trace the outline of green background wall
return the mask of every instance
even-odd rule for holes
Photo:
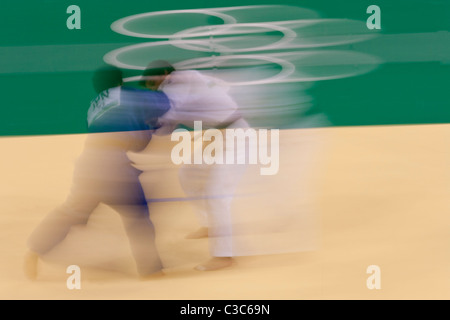
[[[449,94],[450,72],[450,0],[373,0],[369,1],[361,0],[340,1],[332,0],[285,0],[276,3],[268,1],[207,1],[201,0],[179,1],[145,1],[139,0],[117,1],[92,1],[27,0],[21,1],[3,0],[0,5],[0,89],[1,95],[0,136],[84,133],[87,107],[94,94],[91,84],[92,71],[102,63],[103,56],[107,51],[143,40],[122,35],[112,32],[109,25],[117,19],[134,14],[152,11],[236,6],[262,4],[285,4],[317,10],[323,18],[345,18],[365,21],[369,15],[365,12],[368,6],[374,4],[381,8],[382,36],[364,43],[355,45],[351,49],[375,54],[385,61],[382,65],[373,72],[356,77],[320,82],[311,89],[310,93],[314,98],[314,108],[326,114],[331,126],[390,125],[444,123],[450,122]],[[81,8],[81,30],[70,30],[66,27],[67,7],[74,3]],[[285,126],[295,126],[294,120]]]

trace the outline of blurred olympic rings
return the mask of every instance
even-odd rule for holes
[[[105,62],[121,68],[144,71],[148,63],[146,57],[158,55],[154,50],[174,51],[177,58],[174,67],[179,70],[188,69],[196,69],[239,68],[247,64],[251,66],[270,66],[276,70],[275,74],[265,74],[265,78],[233,81],[228,81],[228,85],[252,85],[270,83],[312,81],[341,78],[368,72],[373,69],[380,63],[378,59],[369,55],[350,51],[328,51],[328,54],[317,54],[314,63],[320,77],[310,73],[298,73],[303,66],[305,56],[311,70],[312,51],[299,51],[299,49],[323,47],[346,44],[362,41],[372,38],[374,34],[363,30],[363,22],[343,19],[316,19],[313,12],[307,9],[297,8],[304,10],[306,19],[265,22],[243,22],[242,16],[238,19],[235,15],[240,12],[250,13],[254,10],[287,10],[297,7],[281,6],[246,6],[223,8],[163,11],[138,14],[117,20],[111,25],[111,29],[120,34],[135,37],[151,39],[166,39],[166,41],[145,42],[116,49],[103,56]],[[189,28],[166,34],[132,31],[134,21],[142,22],[151,19],[177,15],[193,15],[216,17],[224,24],[203,25]],[[336,61],[340,67],[338,73],[331,67],[328,75],[323,66],[330,66],[330,61]],[[204,55],[186,58],[193,52],[201,53]],[[124,81],[137,81],[140,77],[130,77]],[[337,52],[339,58],[333,58]],[[357,64],[364,64],[363,68]],[[307,35],[302,34],[303,29]]]

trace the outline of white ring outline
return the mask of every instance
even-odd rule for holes
[[[247,54],[243,55],[239,55],[217,56],[197,58],[185,60],[178,63],[174,64],[175,69],[179,68],[183,69],[183,64],[195,63],[199,62],[206,61],[202,66],[197,68],[212,68],[217,67],[218,63],[228,60],[239,59],[250,59],[266,61],[278,65],[282,68],[280,72],[273,76],[262,80],[245,81],[237,82],[228,82],[222,79],[227,85],[232,86],[256,85],[260,84],[273,83],[273,79],[274,80],[282,79],[290,76],[295,70],[295,66],[290,62],[286,60],[277,58],[269,55],[260,55],[256,54],[252,55]]]
[[[223,20],[224,24],[232,24],[236,23],[236,19],[229,15],[214,11],[210,9],[194,9],[190,10],[177,10],[165,11],[149,12],[130,16],[117,20],[111,24],[111,29],[117,33],[133,37],[145,38],[158,39],[169,39],[174,35],[156,35],[141,33],[130,31],[123,26],[127,23],[135,19],[138,19],[150,16],[164,15],[184,13],[195,13],[213,16],[217,17]],[[191,37],[196,37],[203,36],[203,33],[198,35],[191,35]]]
[[[283,37],[277,41],[271,44],[251,48],[237,49],[232,49],[228,47],[217,44],[217,42],[225,42],[230,38],[214,39],[214,43],[217,47],[204,50],[200,48],[187,44],[176,45],[180,48],[193,51],[227,53],[235,53],[250,52],[270,50],[279,49],[283,49],[277,47],[289,42],[296,38],[297,36],[296,32],[289,28],[286,28],[273,23],[242,23],[223,26],[210,26],[212,27],[218,29],[226,29],[217,34],[211,34],[211,30],[208,35],[212,37],[216,35],[220,36],[229,34],[231,35],[240,33],[226,32],[234,28],[246,27],[254,27],[265,28],[264,31],[251,32],[256,33],[266,32],[269,30],[283,32]],[[192,30],[204,28],[208,28],[209,26],[201,26],[198,27],[187,29],[174,34],[173,39],[180,40],[177,36],[186,37],[186,33],[192,32]],[[204,43],[209,43],[211,39],[204,39]]]
[[[174,34],[173,38],[177,40],[182,40],[181,37],[189,37],[189,33],[197,29],[210,28],[216,29],[209,32],[210,40],[204,39],[205,44],[210,44],[207,50],[208,45],[200,46],[196,46],[188,44],[176,45],[180,48],[188,50],[203,52],[232,53],[238,53],[277,50],[295,49],[304,48],[316,48],[342,45],[354,43],[367,40],[376,36],[373,34],[358,34],[349,36],[335,35],[341,39],[328,42],[303,43],[291,43],[296,38],[302,38],[295,30],[317,24],[329,22],[344,22],[347,20],[337,19],[316,19],[314,20],[294,20],[278,21],[263,23],[240,23],[229,25],[203,26],[186,29]],[[234,49],[221,44],[233,39],[229,37],[217,38],[212,37],[217,36],[247,34],[255,34],[269,30],[282,32],[284,37],[270,44],[248,48]],[[257,31],[249,32],[239,31],[231,32],[232,28],[241,28],[254,27],[265,28],[265,31]],[[291,27],[285,27],[285,25],[297,25],[294,29]],[[359,22],[355,20],[351,22]]]
[[[339,50],[332,50],[328,51],[310,51],[301,53],[304,57],[313,56],[319,54],[338,54],[349,53],[353,55],[353,58],[364,59],[371,59],[366,63],[373,66],[361,72],[355,71],[349,71],[340,74],[334,75],[318,76],[314,77],[310,76],[302,78],[298,76],[290,77],[296,70],[294,63],[282,58],[288,58],[288,56],[298,57],[299,52],[292,52],[280,53],[269,55],[234,55],[215,57],[216,61],[238,58],[241,59],[245,59],[250,56],[256,59],[263,60],[279,65],[283,68],[290,69],[284,72],[282,71],[276,75],[262,80],[239,82],[229,82],[222,80],[231,86],[237,85],[241,86],[248,85],[252,85],[272,83],[312,82],[317,81],[329,80],[346,78],[355,76],[359,74],[369,72],[382,62],[379,59],[373,56],[364,53]],[[185,60],[178,63],[177,66],[197,60],[199,61],[208,59],[208,57]],[[206,63],[198,68],[209,68],[214,67],[214,63],[211,62],[212,66]],[[349,62],[348,65],[355,64]],[[270,80],[278,80],[276,81],[268,81]],[[285,76],[284,73],[288,73]]]
[[[290,76],[295,70],[295,66],[289,61],[268,55],[260,55],[256,54],[252,55],[245,54],[247,55],[238,55],[218,56],[207,57],[188,59],[174,64],[175,69],[182,70],[183,68],[183,64],[198,63],[203,63],[200,68],[210,68],[217,67],[217,65],[224,61],[238,59],[252,59],[269,62],[281,66],[281,71],[274,76],[261,80],[234,82],[229,82],[222,80],[225,84],[232,86],[254,85],[261,84],[271,83],[275,80],[280,80]],[[105,55],[104,59],[106,62],[121,68],[137,70],[145,70],[145,67],[124,63],[118,60],[117,57],[120,53],[127,52],[127,49],[134,49],[137,47],[141,48],[148,47],[154,44],[157,45],[170,45],[174,41],[162,41],[164,42],[146,43],[134,45],[117,49],[110,52]],[[141,76],[134,76],[132,77],[124,78],[124,82],[139,81],[144,78]]]
[[[140,70],[142,71],[146,69],[146,66],[142,66],[134,65],[126,63],[119,61],[118,56],[123,53],[128,52],[132,50],[145,48],[150,47],[159,46],[170,45],[176,48],[178,48],[177,44],[183,42],[183,43],[187,41],[202,44],[204,43],[204,40],[169,40],[165,41],[149,42],[140,43],[119,48],[111,51],[106,54],[102,59],[107,63],[109,63],[121,68],[136,70]]]
[[[135,19],[140,19],[145,17],[161,15],[165,15],[185,13],[195,13],[208,15],[217,17],[223,20],[225,25],[228,25],[238,23],[235,17],[225,13],[229,12],[263,8],[299,8],[286,5],[248,5],[246,6],[220,7],[216,8],[195,9],[177,10],[169,10],[153,12],[149,12],[128,16],[115,21],[111,25],[111,29],[117,33],[133,37],[157,39],[172,39],[174,35],[154,35],[136,32],[131,31],[125,28],[125,24]],[[307,12],[312,13],[317,13],[310,9],[300,8]],[[191,37],[207,36],[209,34],[199,34],[197,35],[191,35]]]

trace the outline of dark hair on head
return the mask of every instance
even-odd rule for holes
[[[99,93],[110,88],[119,86],[123,84],[123,77],[122,72],[119,68],[112,66],[109,65],[98,68],[94,73],[92,78],[94,90]]]
[[[147,68],[145,69],[143,73],[143,77],[152,76],[159,76],[172,73],[172,72],[176,71],[174,67],[168,62],[164,60],[155,60],[148,64]],[[145,86],[145,80],[144,80],[140,82],[140,86]]]

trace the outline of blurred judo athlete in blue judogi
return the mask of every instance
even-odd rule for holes
[[[98,95],[90,104],[87,121],[89,133],[82,153],[76,162],[71,190],[65,202],[48,215],[37,227],[28,240],[29,251],[25,259],[25,272],[28,277],[36,279],[39,257],[45,254],[66,238],[72,226],[86,224],[92,212],[102,203],[108,205],[120,214],[128,237],[139,275],[143,277],[150,277],[161,272],[162,264],[154,242],[155,237],[154,228],[150,218],[146,199],[138,177],[141,172],[131,165],[126,153],[130,151],[139,151],[145,148],[151,139],[153,126],[157,118],[166,113],[170,107],[169,101],[163,92],[130,88],[122,86],[122,71],[110,66],[101,68],[94,73],[93,83]]]

